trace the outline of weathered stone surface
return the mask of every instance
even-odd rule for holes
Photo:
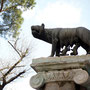
[[[31,65],[31,66],[37,73],[36,75],[31,78],[30,83],[32,87],[38,90],[90,90],[90,55],[84,55],[80,56],[68,56],[56,57],[52,57],[42,58],[34,59]],[[81,86],[79,88],[77,87],[79,89],[76,89],[75,83]],[[83,86],[85,87],[82,87]]]
[[[90,68],[90,55],[84,55],[80,56],[67,56],[55,57],[51,57],[43,58],[33,59],[33,61],[31,65],[31,66],[36,72],[49,71],[57,70],[70,69],[81,68],[88,67],[89,66]]]
[[[50,82],[61,81],[59,82],[66,81],[74,81],[74,78],[78,71],[79,72],[80,71],[81,73],[82,69],[70,69],[72,70],[67,70],[53,71],[43,72],[42,75],[45,80],[45,83]]]
[[[58,82],[49,82],[51,83],[47,83],[45,87],[45,90],[75,90],[75,86],[73,82],[60,82],[62,83]]]
[[[89,78],[89,77],[88,73],[84,70],[80,70],[76,72],[73,79],[74,79],[75,83],[82,85],[83,85],[90,80],[88,80]],[[89,82],[89,84],[90,84],[90,83]]]
[[[41,72],[33,76],[30,81],[31,86],[36,89],[42,87],[44,84],[52,82],[73,82],[80,85],[85,86],[87,86],[88,87],[90,83],[89,75],[88,74],[85,70],[79,69],[72,69],[70,70],[65,70],[55,71]]]
[[[54,82],[50,82],[52,83],[47,83],[45,87],[45,90],[60,90],[58,83]]]
[[[45,84],[45,81],[43,75],[40,73],[39,73],[36,75],[31,77],[30,81],[30,85],[33,86],[31,87],[37,89],[41,87]]]

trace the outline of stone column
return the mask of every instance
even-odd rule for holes
[[[90,77],[88,72],[89,72],[87,68],[86,70],[87,65],[89,65],[90,59],[90,55],[86,55],[82,56],[70,56],[54,57],[42,58],[34,59],[31,65],[31,66],[37,73],[36,75],[32,76],[31,81],[30,79],[30,83],[32,87],[33,88],[39,90],[90,90],[87,88],[90,88],[89,85],[90,87]]]

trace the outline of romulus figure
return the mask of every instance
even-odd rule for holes
[[[73,53],[72,51],[71,55],[76,55],[78,54],[77,50],[80,46],[84,48],[86,50],[87,54],[90,54],[90,32],[87,28],[83,27],[71,28],[45,28],[45,26],[46,25],[43,24],[39,25],[31,26],[32,34],[34,37],[49,43],[53,45],[52,46],[51,55],[49,56],[53,57],[54,55],[58,56],[63,55],[65,55],[68,50],[69,52],[70,48],[68,47],[72,47],[74,45],[76,46],[72,49]],[[65,45],[65,49],[61,51],[61,47],[62,49]],[[62,54],[59,53],[61,52]]]

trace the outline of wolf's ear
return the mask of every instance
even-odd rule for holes
[[[43,22],[41,26],[43,27],[43,31],[45,27],[44,23]]]
[[[39,35],[40,34],[44,31],[44,29],[45,25],[42,23],[40,27]]]

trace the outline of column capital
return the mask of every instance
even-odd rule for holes
[[[84,55],[80,56],[69,56],[55,57],[51,57],[43,58],[33,59],[33,61],[31,65],[31,67],[38,73],[32,77],[31,78],[30,83],[33,88],[37,89],[43,87],[43,85],[51,82],[72,82],[80,85],[85,87],[89,87],[90,83],[90,78],[89,76],[90,72],[89,74],[90,70],[90,55]],[[84,71],[83,69],[84,67]]]
[[[82,84],[86,83],[89,77],[88,73],[84,70],[80,69],[69,69],[71,70],[66,70],[56,71],[42,72],[37,73],[37,74],[32,77],[31,78],[30,83],[33,88],[37,89],[43,86],[44,84],[52,82],[66,82],[64,81],[71,82],[75,82],[77,84],[84,85]]]

